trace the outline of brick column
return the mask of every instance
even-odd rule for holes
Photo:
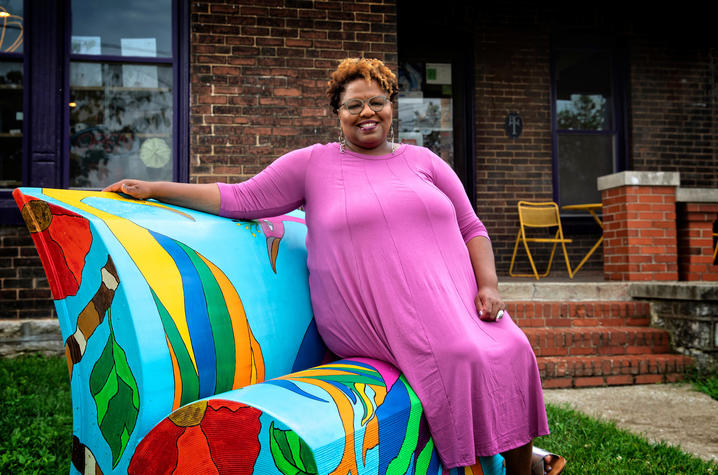
[[[678,262],[675,197],[681,176],[676,172],[648,172],[627,171],[598,178],[598,189],[602,193],[604,233],[604,276],[605,280],[628,281],[667,281],[678,280]]]
[[[679,272],[680,280],[691,281],[718,281],[718,266],[713,263],[714,241],[713,235],[715,223],[718,219],[718,189],[679,189],[677,191],[678,227]]]

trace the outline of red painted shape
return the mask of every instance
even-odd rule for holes
[[[145,436],[137,447],[129,465],[128,474],[143,474],[147,473],[158,474],[170,474],[175,470],[178,460],[178,441],[180,437],[184,433],[186,428],[177,426],[170,419],[164,419],[157,425]]]
[[[37,249],[47,276],[50,288],[54,299],[59,300],[71,295],[75,295],[79,288],[86,255],[89,251],[92,239],[89,222],[86,218],[61,207],[31,196],[25,195],[16,189],[13,195],[22,213]]]
[[[241,404],[225,401],[220,405],[211,400],[200,425],[207,438],[214,462],[221,474],[252,474],[260,449],[260,445],[258,437],[261,428],[259,418],[262,412],[255,408]],[[237,408],[231,408],[235,403]]]
[[[259,419],[262,411],[241,403],[225,400],[210,400],[199,424],[180,428],[167,417],[151,430],[138,445],[128,468],[128,474],[178,474],[187,473],[193,475],[200,473],[243,474],[252,474],[260,449],[259,434],[261,426]]]
[[[64,262],[63,271],[71,274],[64,278],[68,281],[74,280],[79,288],[86,257],[90,249],[92,241],[92,234],[90,230],[89,221],[85,218],[63,210],[63,213],[58,212],[57,206],[49,205],[53,216],[50,226],[45,232],[49,233],[49,238],[60,246],[62,250],[62,255]],[[77,291],[76,287],[72,293],[67,292],[67,295],[74,295]]]

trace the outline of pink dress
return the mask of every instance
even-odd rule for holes
[[[454,170],[428,149],[403,144],[394,154],[371,156],[339,151],[338,143],[303,148],[282,156],[249,181],[234,185],[219,184],[222,216],[249,219],[281,215],[303,205],[306,212],[309,280],[312,303],[318,329],[328,347],[340,357],[365,356],[387,361],[401,369],[421,401],[440,456],[446,468],[473,465],[477,456],[492,455],[524,445],[534,438],[549,433],[536,359],[527,339],[509,316],[497,322],[481,322],[474,304],[477,286],[466,243],[473,238],[488,239],[486,229],[477,217]]]

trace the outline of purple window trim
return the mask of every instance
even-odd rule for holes
[[[163,64],[173,64],[174,59],[170,57],[144,57],[128,56],[106,55],[70,54],[70,61],[75,62],[104,62],[121,63],[125,64],[130,63],[140,63]]]

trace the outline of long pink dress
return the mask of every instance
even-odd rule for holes
[[[538,368],[528,340],[510,317],[492,323],[479,320],[474,302],[478,289],[466,244],[471,238],[488,239],[486,230],[474,212],[459,180],[451,168],[428,149],[403,144],[394,154],[372,156],[340,151],[337,143],[307,147],[282,156],[255,177],[236,186],[219,184],[222,216],[249,219],[279,215],[304,205],[306,213],[309,280],[312,303],[318,329],[328,347],[340,357],[365,356],[387,361],[401,369],[421,401],[440,456],[446,468],[475,464],[477,456],[493,455],[526,444],[534,438],[549,433]]]

